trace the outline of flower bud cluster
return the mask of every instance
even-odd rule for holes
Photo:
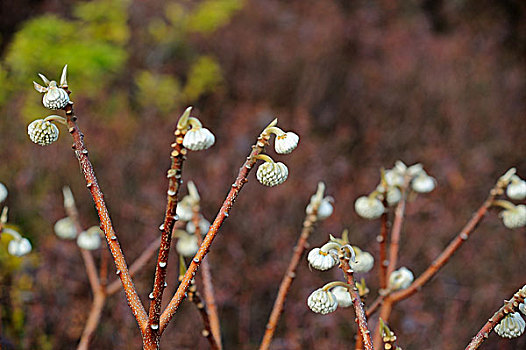
[[[401,161],[397,161],[392,169],[389,169],[382,172],[382,180],[373,192],[366,196],[359,197],[355,202],[355,210],[357,214],[363,218],[371,220],[379,218],[386,210],[383,203],[384,198],[388,206],[394,206],[402,199],[402,189],[407,186],[413,191],[419,193],[427,193],[432,191],[436,186],[436,180],[427,174],[420,163],[408,167]]]
[[[352,305],[353,300],[349,291],[350,286],[344,282],[336,281],[335,282],[331,282],[311,293],[306,301],[308,306],[314,313],[327,314],[333,312],[339,307],[347,308]]]
[[[208,129],[203,127],[202,123],[196,118],[190,116],[193,107],[188,107],[180,118],[177,124],[177,129],[184,134],[183,142],[183,146],[188,149],[194,151],[198,151],[207,149],[211,147],[215,142],[215,137],[212,132]]]
[[[334,201],[333,197],[327,196],[324,197],[325,184],[322,182],[318,182],[318,189],[316,193],[312,196],[308,205],[306,208],[306,214],[308,215],[313,214],[314,208],[317,207],[316,215],[318,220],[324,220],[332,215],[334,209],[332,205]]]
[[[8,219],[8,208],[7,206],[2,209],[0,216],[0,230],[2,235],[11,236],[12,239],[9,241],[7,249],[9,254],[15,256],[19,257],[27,254],[32,251],[32,246],[30,242],[27,238],[22,237],[19,232],[14,229],[10,227],[6,227]],[[0,202],[3,202],[7,198],[8,192],[6,187],[0,182]]]
[[[394,291],[408,288],[410,286],[414,279],[413,273],[405,267],[401,267],[400,269],[393,271],[389,277],[388,286],[388,290]]]
[[[497,334],[502,337],[507,338],[514,338],[518,337],[524,333],[526,327],[526,323],[522,317],[519,312],[514,312],[505,316],[494,329]]]
[[[87,250],[95,250],[100,248],[102,242],[101,237],[103,234],[102,230],[97,226],[93,226],[88,229],[80,233],[77,238],[77,245],[81,248]]]

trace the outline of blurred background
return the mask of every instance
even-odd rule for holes
[[[376,255],[380,223],[363,220],[353,212],[354,199],[375,189],[381,167],[391,168],[398,158],[409,164],[420,162],[439,182],[436,190],[409,203],[403,231],[400,263],[419,275],[470,218],[498,177],[513,165],[524,178],[526,146],[526,4],[520,0],[294,1],[267,0],[131,1],[4,0],[0,2],[0,109],[0,181],[8,187],[9,221],[33,242],[34,252],[22,259],[8,256],[5,247],[0,250],[2,349],[73,349],[79,340],[92,298],[80,253],[74,243],[59,240],[53,232],[53,224],[65,215],[60,188],[68,184],[75,194],[84,227],[99,223],[64,127],[57,143],[44,148],[31,143],[25,132],[28,122],[48,115],[32,85],[38,72],[57,80],[64,63],[69,65],[68,80],[88,149],[128,261],[132,262],[157,235],[164,214],[170,146],[177,118],[188,105],[195,105],[195,114],[216,136],[216,145],[208,151],[191,153],[184,167],[184,181],[193,180],[201,192],[203,214],[212,220],[258,133],[276,116],[281,127],[301,135],[300,147],[289,156],[269,155],[289,166],[289,179],[283,185],[266,189],[251,176],[207,257],[212,265],[225,349],[254,349],[259,344],[280,282],[298,236],[308,200],[321,179],[327,183],[327,193],[335,198],[335,214],[319,225],[309,241],[316,247],[348,227],[352,242]],[[420,293],[394,307],[390,324],[404,349],[462,349],[500,305],[525,283],[526,241],[524,229],[506,230],[493,211],[451,261]],[[353,310],[347,308],[326,316],[312,313],[306,306],[307,295],[327,282],[342,278],[340,271],[309,271],[305,258],[300,266],[273,343],[273,349],[351,348],[355,333]],[[139,349],[139,331],[121,292],[109,299],[92,343],[92,349]],[[162,338],[162,347],[181,349],[207,348],[207,341],[200,336],[201,322],[194,306],[185,302]],[[525,349],[526,337],[509,341],[492,334],[484,349]],[[154,266],[153,260],[134,280],[144,301],[151,289]],[[166,295],[176,288],[177,258],[173,256]],[[369,302],[376,296],[377,276],[375,271],[365,276],[371,291]]]

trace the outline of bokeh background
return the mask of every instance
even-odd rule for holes
[[[409,164],[420,162],[438,181],[438,189],[409,203],[403,232],[400,262],[419,275],[479,207],[497,178],[513,165],[526,177],[526,64],[526,4],[520,0],[294,1],[265,0],[131,1],[4,0],[0,2],[0,109],[0,181],[9,188],[10,221],[34,244],[34,252],[22,259],[7,256],[5,240],[0,251],[0,293],[3,349],[72,349],[77,345],[92,297],[81,257],[74,243],[61,241],[53,234],[53,223],[64,215],[60,188],[68,184],[75,194],[84,226],[98,225],[97,216],[70,146],[71,140],[64,128],[58,143],[43,148],[31,143],[26,134],[27,123],[48,114],[31,85],[38,71],[56,80],[64,63],[69,65],[68,80],[87,146],[128,261],[132,261],[157,234],[164,210],[170,147],[177,118],[187,105],[195,106],[196,115],[216,134],[216,146],[205,152],[191,153],[184,167],[184,181],[193,180],[201,191],[203,213],[212,220],[259,131],[274,117],[279,117],[279,125],[302,136],[299,148],[289,156],[270,155],[287,164],[291,173],[285,185],[265,189],[252,175],[208,255],[212,268],[226,349],[255,349],[260,340],[280,281],[301,227],[305,207],[319,180],[327,183],[327,192],[335,198],[335,214],[317,227],[310,243],[320,246],[332,234],[349,228],[352,242],[377,255],[378,222],[363,221],[353,211],[354,200],[377,186],[380,167],[391,167],[398,158]],[[404,349],[463,349],[492,313],[525,282],[526,242],[524,229],[507,230],[493,211],[447,266],[420,293],[396,306],[390,323]],[[352,348],[355,331],[353,311],[347,308],[326,316],[314,314],[306,306],[307,295],[328,281],[342,278],[340,271],[309,271],[305,259],[299,268],[272,349]],[[141,345],[137,327],[121,292],[109,299],[93,342],[92,349],[137,349]],[[200,334],[200,319],[193,305],[184,304],[162,339],[163,348],[185,349],[208,348]],[[526,347],[526,337],[510,341],[491,335],[484,349],[517,349]],[[151,290],[153,261],[135,279],[143,301]],[[170,271],[168,293],[176,287],[177,260],[174,256]],[[374,299],[378,283],[375,272],[365,276]]]

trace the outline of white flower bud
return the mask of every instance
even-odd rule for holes
[[[522,200],[526,198],[526,181],[522,180],[518,176],[514,175],[509,185],[507,186],[506,193],[509,198],[515,200]]]
[[[364,273],[368,272],[373,268],[374,264],[374,259],[373,255],[367,252],[362,250],[355,246],[352,247],[356,255],[355,257],[355,261],[350,261],[350,265],[353,271],[359,273]]]
[[[14,256],[19,256],[19,257],[27,254],[32,251],[32,247],[30,241],[26,238],[18,237],[20,238],[15,238],[9,242],[8,247],[8,253]]]
[[[309,253],[307,259],[310,265],[314,268],[318,270],[324,271],[330,269],[336,265],[338,261],[336,257],[332,255],[334,254],[324,252],[319,248],[313,248]]]
[[[299,141],[299,136],[293,132],[287,132],[282,135],[278,136],[276,136],[275,143],[275,151],[279,154],[288,154],[292,152],[297,146]]]
[[[285,164],[279,162],[275,163],[266,161],[258,167],[256,175],[257,178],[260,183],[266,186],[273,187],[273,186],[281,184],[287,180],[288,174],[288,169]]]
[[[506,338],[515,338],[523,334],[525,330],[526,324],[524,320],[518,312],[514,312],[509,314],[505,316],[495,328],[495,332],[500,336]]]
[[[321,288],[314,291],[308,298],[307,303],[309,307],[312,311],[316,313],[325,314],[333,312],[337,309],[338,305],[336,298],[332,292],[323,290]]]
[[[436,180],[432,177],[424,173],[421,173],[421,174],[414,178],[412,182],[411,181],[411,186],[414,191],[418,193],[428,193],[432,191],[433,191],[436,186]]]
[[[59,130],[57,126],[49,121],[45,121],[42,119],[37,119],[29,124],[27,131],[30,138],[33,142],[38,144],[42,146],[45,146],[57,141],[59,134]]]
[[[322,199],[318,208],[317,215],[318,220],[324,220],[332,215],[334,209],[333,208],[332,204],[331,204],[333,200],[332,197],[326,197]],[[311,201],[307,207],[305,212],[309,215],[312,214],[312,198],[316,196],[312,196]]]
[[[56,81],[52,81],[47,89],[47,92],[44,93],[42,102],[45,107],[52,110],[56,110],[61,109],[68,105],[69,101],[70,101],[68,93],[63,89],[57,86]]]
[[[87,230],[80,233],[77,239],[77,245],[81,248],[87,250],[95,250],[101,247],[101,236],[102,232],[99,227],[93,226]]]
[[[510,229],[520,228],[526,225],[526,205],[518,205],[514,207],[516,208],[503,210],[499,215],[502,219],[505,226]]]
[[[393,187],[396,186],[402,187],[404,184],[404,180],[403,173],[401,173],[396,169],[392,169],[390,170],[386,170],[384,176],[387,183],[389,187]]]
[[[56,234],[59,238],[66,239],[75,239],[77,235],[77,230],[73,221],[70,217],[66,217],[57,221],[54,226],[54,230]]]
[[[177,205],[176,212],[179,218],[179,220],[186,221],[191,221],[193,216],[193,211],[190,198],[189,196],[185,196]]]
[[[183,146],[188,149],[194,151],[204,150],[210,148],[215,142],[215,136],[208,129],[201,127],[194,127],[188,131],[184,137],[183,142]]]
[[[350,294],[347,288],[342,286],[337,286],[333,288],[332,287],[331,291],[336,298],[338,305],[338,307],[344,307],[344,308],[348,307],[352,305],[352,299]]]
[[[388,205],[391,206],[396,205],[400,200],[402,196],[400,189],[397,187],[390,187],[388,191],[387,190],[386,198]]]
[[[357,214],[363,218],[371,220],[379,218],[383,214],[385,209],[381,201],[375,198],[371,198],[367,196],[363,196],[358,198],[355,202],[355,210]]]
[[[519,311],[523,314],[526,315],[526,305],[523,301],[523,303],[520,303],[518,309],[519,307]]]
[[[5,185],[1,183],[0,184],[0,203],[4,201],[7,197],[8,195],[8,191]]]
[[[205,235],[208,231],[210,226],[210,222],[204,218],[202,216],[199,222],[200,234]],[[195,232],[195,225],[193,221],[188,221],[188,222],[186,226],[186,231],[190,234],[194,234]]]
[[[184,234],[179,236],[176,246],[176,249],[179,254],[185,257],[193,257],[197,252],[199,247],[197,237],[194,235]]]
[[[407,288],[413,282],[414,278],[413,274],[410,270],[405,267],[401,267],[401,268],[397,270],[392,272],[389,278],[388,288],[393,291]]]

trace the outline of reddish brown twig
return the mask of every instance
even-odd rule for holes
[[[517,312],[519,304],[524,302],[526,298],[526,286],[521,287],[514,295],[511,300],[505,302],[503,306],[491,317],[474,337],[465,349],[466,350],[475,350],[481,345],[484,340],[488,338],[489,334],[498,323],[507,315],[513,312]]]
[[[105,304],[106,296],[102,291],[93,295],[94,297],[89,315],[84,328],[77,350],[89,350],[89,342],[99,323],[102,311]]]
[[[162,333],[175,314],[179,306],[184,299],[191,281],[209,250],[213,240],[217,234],[219,229],[224,221],[228,216],[233,204],[244,184],[248,181],[247,177],[250,171],[257,161],[256,156],[262,152],[269,139],[269,135],[262,133],[258,139],[247,159],[239,170],[238,176],[232,186],[216,217],[204,239],[198,251],[194,257],[184,276],[182,281],[167,307],[162,313],[160,321],[160,332]]]
[[[402,195],[400,200],[397,205],[395,211],[395,216],[393,221],[393,225],[391,233],[389,251],[389,257],[387,270],[385,275],[387,280],[391,274],[396,268],[397,264],[401,233],[405,210],[406,200],[406,192],[407,184],[402,191]]]
[[[202,263],[202,271],[201,275],[203,284],[203,291],[206,304],[206,308],[207,318],[209,323],[211,334],[215,341],[214,343],[218,350],[222,349],[220,325],[215,296],[210,266],[206,258]],[[193,216],[192,220],[195,227],[195,231],[194,233],[197,238],[198,244],[200,246],[203,240],[200,225],[201,217],[199,204],[196,200],[192,208],[193,212]]]
[[[367,350],[372,350],[374,349],[370,334],[370,331],[367,324],[367,320],[366,316],[360,296],[356,287],[352,269],[349,263],[350,257],[340,254],[340,267],[344,273],[347,283],[351,286],[349,290],[352,300],[356,318],[355,317],[355,321],[358,326],[361,336],[363,343],[364,348]]]
[[[211,325],[211,321],[209,318],[209,312],[207,312],[207,308],[205,304],[201,299],[196,286],[193,282],[188,291],[188,299],[195,304],[201,316],[203,323],[204,328],[201,333],[209,342],[211,350],[220,350],[220,346],[216,341],[216,339],[212,333]]]
[[[302,229],[301,234],[293,250],[293,254],[283,278],[280,285],[266,328],[259,350],[265,350],[269,349],[276,328],[283,309],[285,300],[296,274],[296,270],[304,251],[308,246],[307,240],[312,232],[317,221],[317,212],[321,201],[316,201],[312,206],[312,212],[305,217]]]
[[[172,145],[171,160],[171,167],[167,173],[169,184],[167,192],[167,200],[164,221],[160,228],[162,232],[160,245],[156,267],[153,289],[151,296],[153,297],[150,303],[148,326],[145,332],[146,337],[143,339],[145,343],[145,348],[157,349],[159,346],[160,333],[159,328],[159,320],[161,312],[161,303],[165,284],[167,267],[172,235],[174,225],[177,220],[176,210],[179,190],[182,182],[181,175],[183,165],[187,151],[183,146],[183,141],[186,130],[177,127],[175,133],[176,139]],[[187,110],[188,114],[191,111]]]
[[[66,112],[68,129],[73,138],[74,142],[73,148],[85,178],[87,186],[90,191],[96,207],[99,216],[101,228],[105,235],[110,250],[112,254],[115,265],[123,286],[129,306],[142,332],[147,328],[147,315],[130,276],[126,262],[115,232],[103,197],[103,194],[99,186],[91,163],[88,157],[88,152],[84,144],[83,135],[76,122],[77,119],[73,112],[73,106],[70,104],[64,108]]]

